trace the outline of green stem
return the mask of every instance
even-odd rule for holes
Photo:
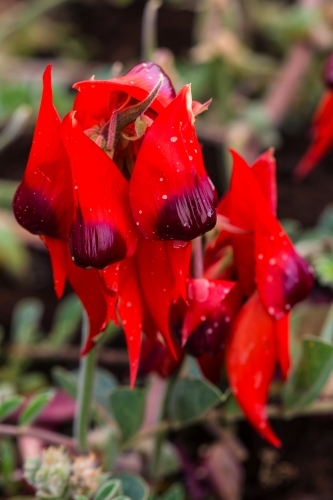
[[[74,436],[75,436],[79,452],[84,453],[87,451],[88,439],[88,430],[90,421],[92,404],[92,399],[94,379],[94,373],[96,361],[96,355],[97,349],[95,346],[88,354],[81,358],[78,385],[78,390],[76,404],[76,412],[74,424]],[[89,332],[89,322],[85,312],[84,312],[82,326],[82,347],[85,343]]]

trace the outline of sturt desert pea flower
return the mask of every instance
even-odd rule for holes
[[[310,145],[293,172],[296,179],[300,180],[307,176],[311,171],[330,150],[333,146],[333,53],[328,60],[325,71],[325,83],[327,88],[323,94],[313,118],[312,125],[312,140]]]
[[[271,150],[261,155],[251,168],[237,153],[233,152],[233,169],[230,189],[218,207],[218,213],[222,217],[221,224],[223,228],[215,243],[209,247],[207,264],[215,263],[214,254],[223,255],[222,249],[230,248],[234,258],[230,265],[232,279],[238,281],[246,301],[238,314],[232,327],[226,350],[226,364],[229,381],[234,394],[245,413],[258,432],[274,445],[279,446],[279,441],[268,424],[266,414],[266,402],[270,383],[277,363],[279,364],[283,377],[286,378],[290,367],[289,348],[289,315],[292,307],[307,296],[313,284],[313,275],[307,264],[297,253],[275,216],[276,206],[275,161]]]
[[[135,378],[140,350],[141,331],[148,315],[154,320],[148,326],[162,334],[170,349],[175,351],[166,318],[172,302],[185,293],[191,247],[190,240],[214,227],[216,221],[215,192],[204,169],[201,150],[194,128],[195,115],[208,107],[192,101],[190,85],[186,85],[176,94],[169,79],[156,64],[145,62],[136,66],[124,76],[107,81],[88,80],[74,85],[78,92],[72,111],[61,121],[52,102],[51,67],[47,67],[43,79],[43,93],[31,150],[25,174],[14,198],[13,207],[18,222],[29,231],[40,236],[49,250],[52,262],[56,292],[60,297],[67,277],[82,301],[90,321],[90,334],[83,352],[87,352],[93,345],[93,340],[111,319],[121,318],[129,345],[132,384]],[[157,306],[155,297],[161,297]]]

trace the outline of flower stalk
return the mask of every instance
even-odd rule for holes
[[[76,406],[76,413],[74,423],[74,433],[79,453],[85,453],[88,449],[88,431],[90,419],[94,379],[94,374],[96,362],[96,355],[97,349],[95,346],[88,354],[81,358],[80,365]],[[89,323],[86,313],[84,313],[82,323],[82,346],[84,346],[88,337],[89,331]]]

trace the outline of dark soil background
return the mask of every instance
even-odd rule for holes
[[[269,448],[245,422],[240,425],[240,438],[249,451],[249,458],[245,465],[246,473],[244,500],[333,500],[333,417],[298,417],[291,421],[276,421],[274,425],[284,444],[271,465],[268,482],[262,480],[261,473],[267,461],[263,455]],[[118,60],[133,64],[140,59],[140,41],[141,19],[145,1],[137,0],[125,9],[117,9],[105,1],[72,2],[51,13],[55,18],[75,24],[77,36],[83,37],[91,47],[94,59],[106,63]],[[313,226],[324,208],[333,201],[333,154],[325,159],[303,183],[297,184],[292,181],[291,173],[308,144],[308,124],[304,124],[304,131],[296,136],[290,136],[282,133],[282,145],[277,152],[279,201],[278,217],[298,219],[304,226]],[[0,274],[0,322],[8,330],[13,307],[20,298],[34,296],[41,298],[45,304],[45,326],[53,313],[56,303],[53,291],[50,263],[45,252],[32,250],[32,270],[28,279],[23,283],[18,283],[4,273]],[[192,43],[193,12],[173,8],[170,3],[161,8],[158,19],[159,46],[167,47],[178,56],[185,56]],[[23,137],[0,154],[1,177],[19,181],[23,173],[31,142],[31,135]],[[221,152],[218,145],[211,143],[203,146],[207,167],[213,179],[221,178]],[[41,53],[36,55],[47,58],[56,57],[57,53]]]

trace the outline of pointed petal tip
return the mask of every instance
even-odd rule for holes
[[[258,430],[262,437],[266,440],[273,446],[276,448],[280,448],[282,447],[282,443],[273,430],[270,425],[267,421],[266,421],[261,424],[261,426],[256,430]]]

